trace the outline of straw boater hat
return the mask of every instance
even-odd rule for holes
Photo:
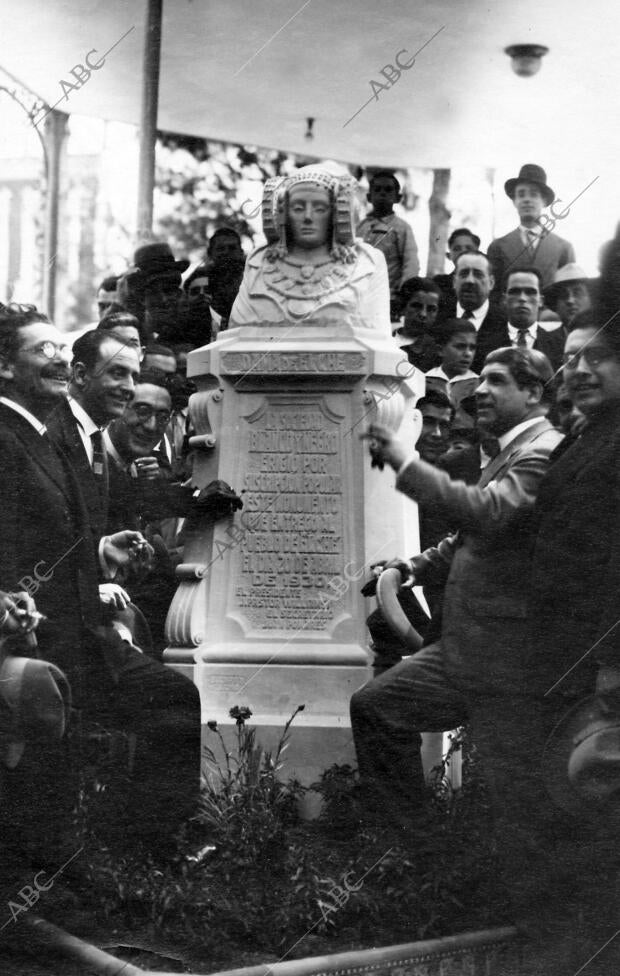
[[[506,194],[513,200],[517,184],[526,182],[538,185],[541,191],[547,207],[554,201],[555,197],[554,191],[547,184],[547,178],[544,169],[536,164],[524,164],[521,168],[518,177],[507,180],[504,186]]]
[[[603,695],[587,697],[568,712],[555,728],[547,741],[542,760],[544,779],[548,792],[556,805],[579,816],[590,819],[600,817],[620,823],[620,704]]]
[[[561,286],[569,282],[576,283],[580,282],[586,285],[590,282],[586,273],[577,263],[568,263],[555,272],[552,284],[548,285],[544,290],[545,301],[548,307],[554,309],[561,289]]]

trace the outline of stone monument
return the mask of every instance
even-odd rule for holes
[[[416,507],[394,490],[394,478],[373,470],[359,435],[373,418],[384,422],[415,443],[417,435],[413,406],[423,391],[423,376],[411,367],[390,333],[388,275],[383,254],[354,237],[355,180],[308,166],[288,177],[267,181],[262,212],[267,245],[256,249],[249,257],[228,330],[210,344],[189,354],[188,374],[199,387],[189,403],[195,436],[194,481],[200,486],[220,477],[242,494],[244,510],[220,521],[199,520],[188,526],[183,564],[177,568],[180,584],[168,616],[166,661],[193,677],[201,692],[203,721],[216,720],[221,729],[235,725],[227,713],[233,705],[249,705],[261,744],[271,749],[289,715],[301,704],[306,706],[294,722],[285,772],[308,785],[330,764],[355,764],[348,712],[349,696],[372,676],[365,619],[371,608],[359,592],[373,562],[419,551]]]

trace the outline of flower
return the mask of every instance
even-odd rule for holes
[[[234,706],[229,712],[230,717],[236,720],[236,724],[240,726],[244,724],[246,720],[252,716],[252,712],[248,706]]]

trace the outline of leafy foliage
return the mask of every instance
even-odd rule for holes
[[[255,729],[246,724],[251,715],[247,706],[234,706],[233,745],[216,723],[209,723],[212,740],[205,749],[206,768],[199,812],[181,836],[178,860],[165,866],[138,854],[114,860],[107,849],[89,844],[93,889],[98,905],[118,924],[149,927],[194,950],[209,964],[221,957],[223,943],[231,947],[223,962],[234,966],[244,952],[256,951],[283,959],[360,947],[360,932],[371,945],[386,945],[502,923],[507,917],[506,894],[501,884],[493,842],[489,805],[475,750],[466,731],[452,745],[463,750],[464,788],[455,795],[446,787],[445,766],[438,768],[435,781],[432,818],[410,843],[366,816],[355,770],[349,766],[332,766],[313,787],[323,799],[323,812],[317,821],[301,821],[296,810],[304,791],[298,782],[283,782],[282,773],[291,724],[300,708],[291,716],[273,754],[260,748]],[[199,857],[181,856],[184,850],[202,848]]]

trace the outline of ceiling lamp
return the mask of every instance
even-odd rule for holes
[[[549,49],[545,46],[536,44],[516,44],[505,48],[505,52],[511,59],[512,70],[519,76],[524,77],[530,77],[534,75],[539,71],[543,56],[548,53]]]

